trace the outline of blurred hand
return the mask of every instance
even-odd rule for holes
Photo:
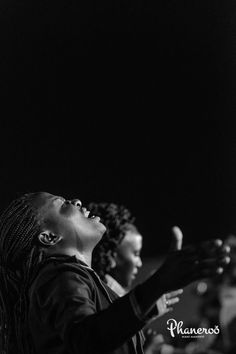
[[[222,240],[217,239],[203,242],[197,245],[192,245],[180,250],[174,250],[169,253],[162,265],[156,273],[159,282],[165,291],[171,291],[184,287],[194,281],[204,278],[214,276],[223,272],[226,265],[231,261],[229,256],[230,250],[229,246],[224,246]]]
[[[173,310],[173,306],[174,304],[179,302],[179,297],[177,296],[183,293],[183,289],[178,289],[178,290],[162,295],[157,301],[156,303],[158,311],[158,317],[162,316],[169,312]],[[179,250],[182,248],[183,236],[182,232],[179,227],[175,226],[172,229],[172,237],[170,249],[170,252],[174,251]]]
[[[149,328],[147,332],[146,333],[146,338],[144,346],[144,354],[185,354],[185,350],[177,350],[172,346],[166,343],[162,334],[158,334],[153,330]]]
[[[225,267],[230,261],[230,250],[229,246],[225,246],[221,240],[217,239],[203,242],[196,245],[191,245],[182,249],[180,249],[182,245],[182,234],[179,228],[172,228],[173,235],[171,249],[163,263],[158,270],[153,273],[145,282],[136,287],[135,291],[135,295],[139,305],[143,313],[148,313],[156,302],[159,300],[159,305],[163,307],[163,300],[167,298],[162,296],[168,294],[174,303],[179,294],[177,289],[180,290],[194,281],[215,276],[223,272]],[[160,310],[164,315],[165,311],[161,307]]]
[[[147,354],[159,354],[162,346],[164,343],[164,338],[162,334],[157,334],[156,331],[150,328],[149,328],[145,334],[144,353]]]
[[[179,302],[179,294],[180,296],[183,292],[183,289],[178,289],[178,290],[170,292],[161,296],[157,301],[156,303],[158,311],[158,317],[162,316],[169,312],[173,311],[173,305]]]

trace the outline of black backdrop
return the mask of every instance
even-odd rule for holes
[[[223,237],[236,231],[235,213],[236,187],[235,159],[236,151],[234,113],[235,41],[235,18],[236,6],[233,1],[158,1],[144,0],[85,1],[36,1],[1,1],[0,26],[1,114],[0,201],[1,207],[18,194],[27,191],[44,190],[68,197],[78,196],[86,203],[93,200],[120,202],[130,208],[136,216],[138,225],[145,238],[144,255],[154,255],[167,249],[170,241],[170,227],[175,223],[183,229],[186,243],[212,237]]]

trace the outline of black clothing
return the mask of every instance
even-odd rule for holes
[[[140,317],[134,301],[132,299],[132,292],[120,298],[104,283],[92,269],[74,257],[66,257],[51,257],[49,262],[44,265],[32,283],[29,294],[30,303],[29,312],[29,326],[36,353],[41,354],[66,354],[70,353],[85,354],[138,354],[143,353],[142,346],[142,335],[138,332],[145,324],[147,320]]]

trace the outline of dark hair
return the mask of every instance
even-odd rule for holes
[[[28,308],[28,300],[27,291],[36,266],[42,258],[42,253],[37,246],[37,236],[41,230],[37,210],[33,208],[32,201],[36,194],[35,192],[30,194],[26,194],[12,202],[0,215],[0,322],[1,328],[0,351],[7,354],[32,353],[26,321]]]
[[[124,237],[126,232],[130,230],[133,231],[138,232],[137,228],[134,224],[135,218],[131,214],[131,213],[125,206],[112,203],[96,203],[92,202],[94,203],[90,203],[88,207],[91,213],[101,218],[101,222],[106,226],[106,231],[101,240],[94,249],[93,253],[92,262],[92,266],[94,270],[98,273],[101,278],[105,281],[105,275],[110,273],[112,261],[113,256]]]

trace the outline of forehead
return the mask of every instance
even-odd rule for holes
[[[127,247],[131,247],[139,249],[141,249],[142,245],[142,235],[137,232],[131,231],[127,231],[124,238],[121,243],[120,246],[120,247],[124,248]]]
[[[44,207],[50,206],[54,199],[57,198],[61,198],[47,192],[39,192],[37,193],[36,193],[34,198],[32,202],[32,204],[35,208],[40,209]]]

